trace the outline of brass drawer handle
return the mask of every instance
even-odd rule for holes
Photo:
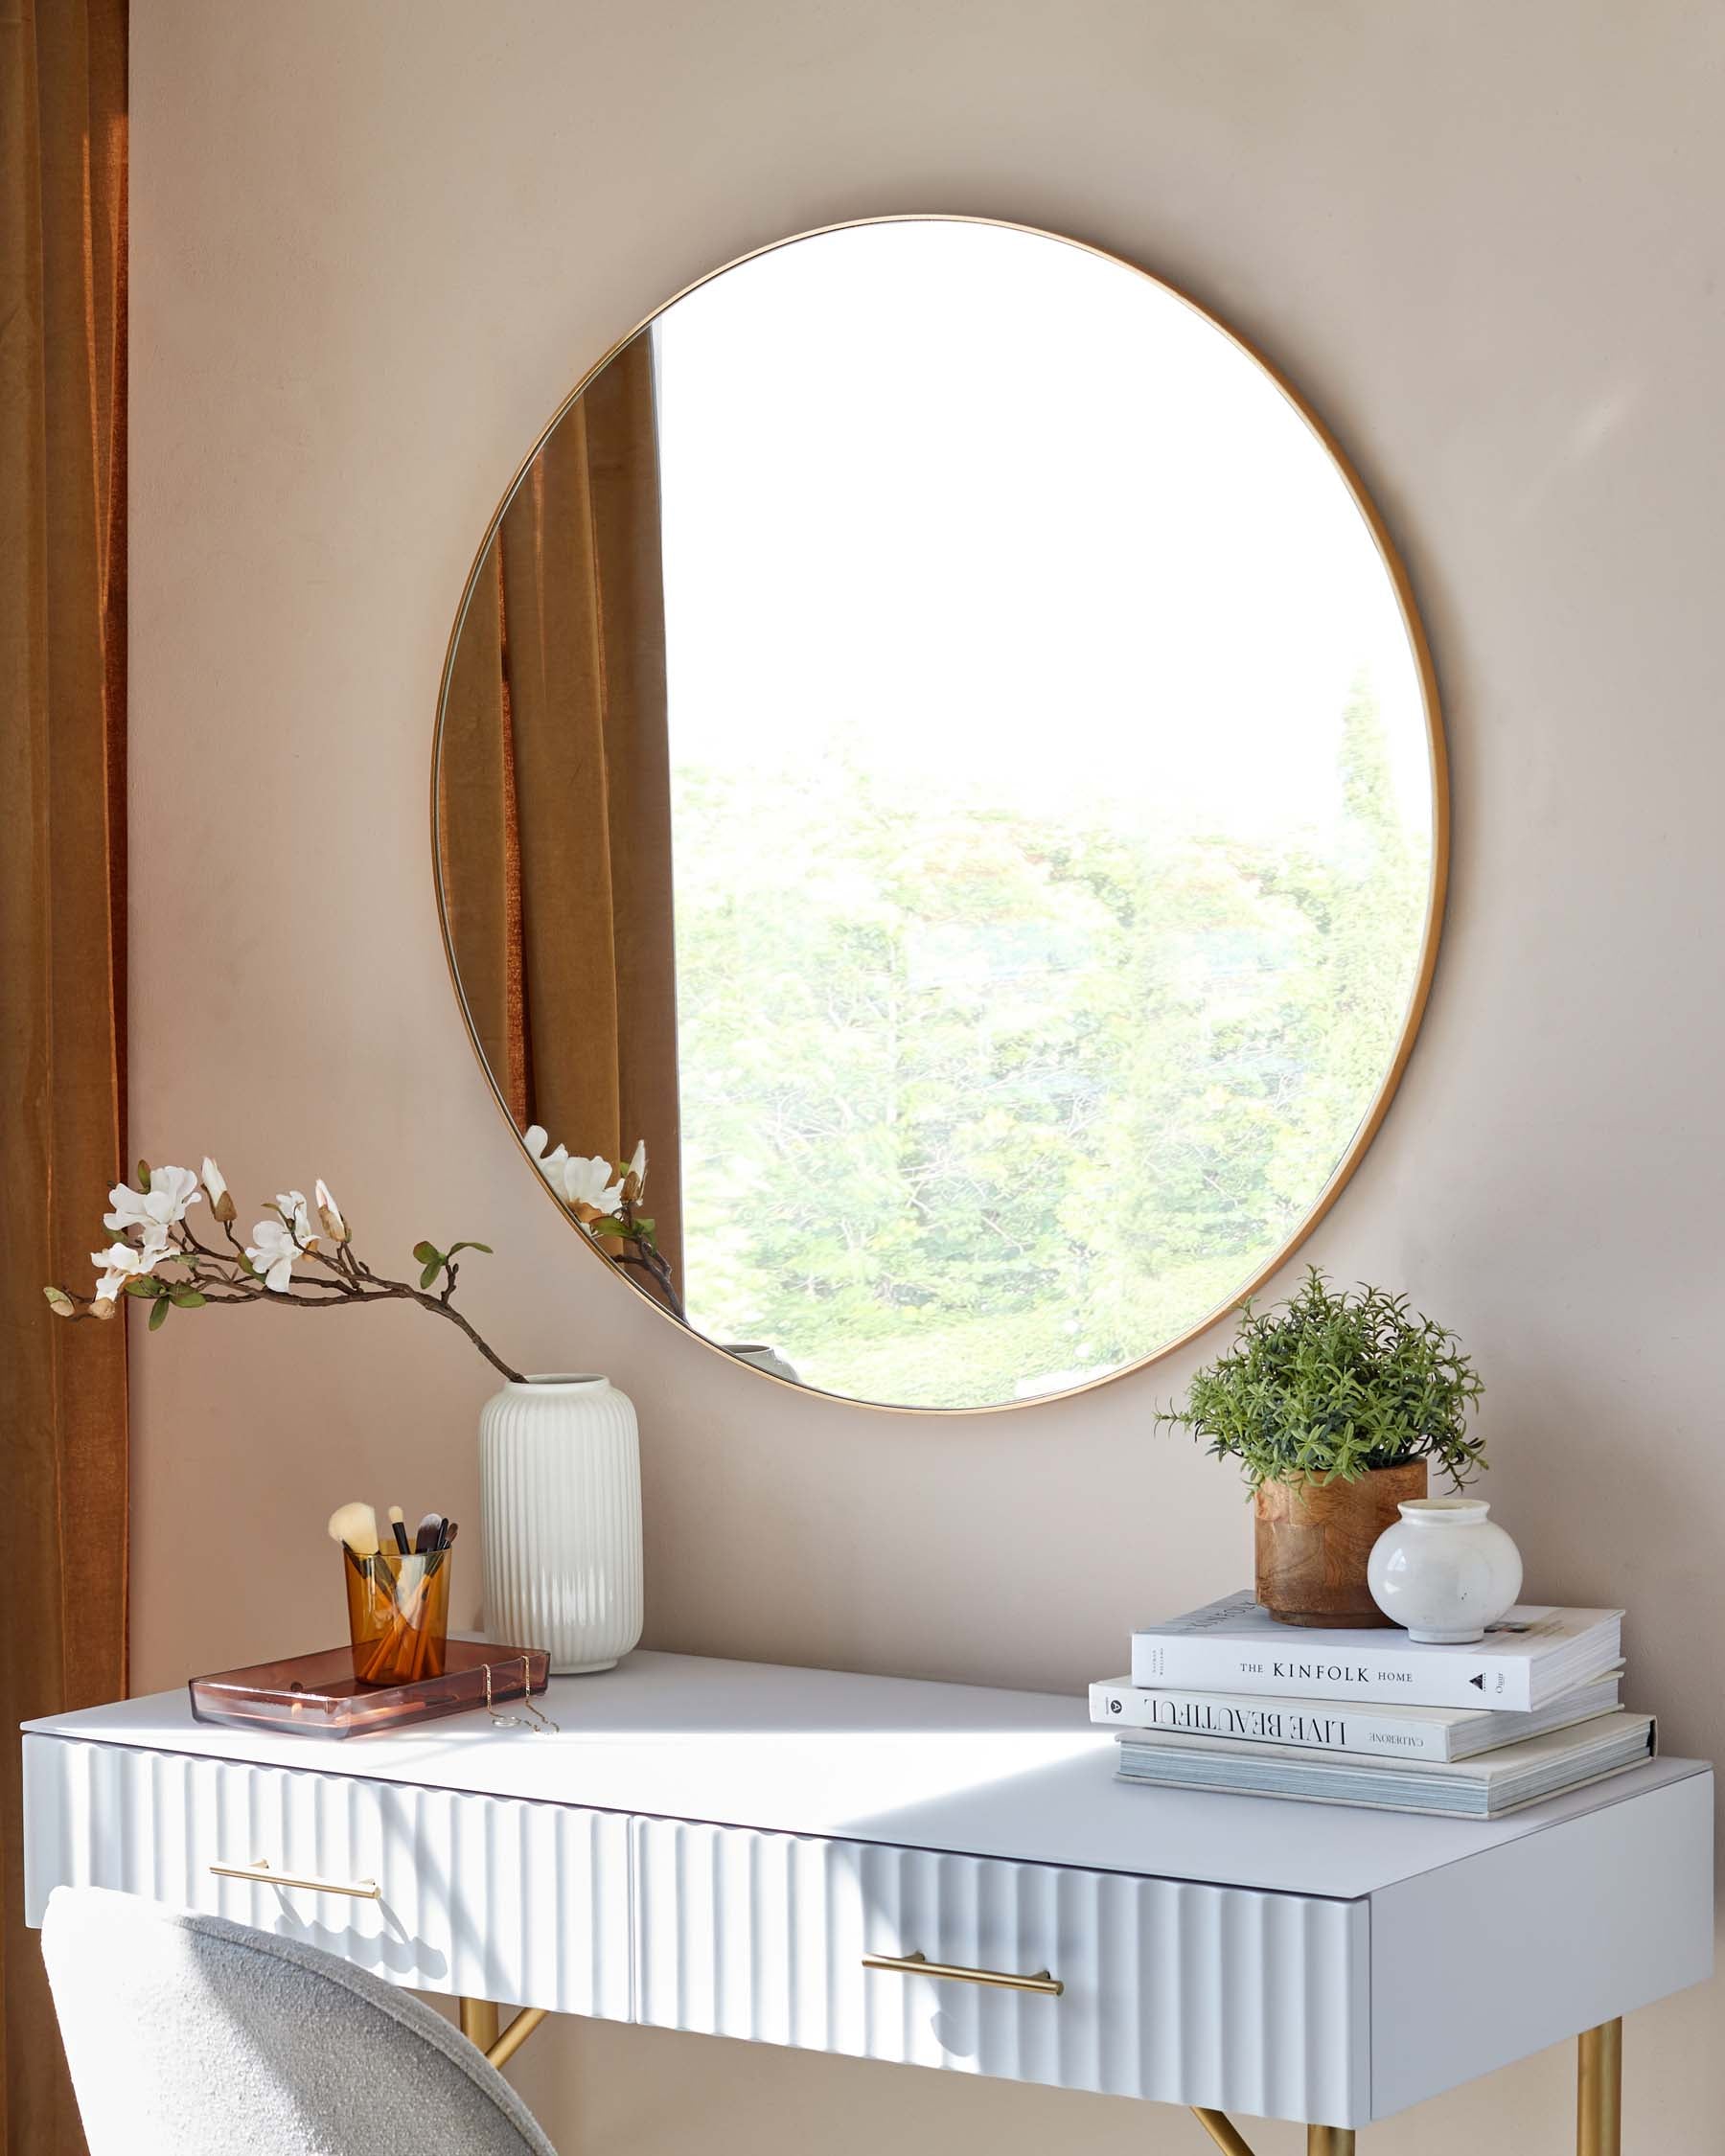
[[[265,1860],[260,1859],[245,1867],[213,1863],[208,1868],[213,1875],[361,1899],[378,1901],[381,1899],[380,1887],[372,1880],[344,1883],[284,1873],[273,1870]]]
[[[930,1961],[921,1952],[902,1957],[864,1955],[862,1965],[866,1969],[890,1972],[916,1974],[1050,1996],[1062,1996],[1065,1984],[1045,1969],[1029,1976]]]

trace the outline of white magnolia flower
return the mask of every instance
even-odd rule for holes
[[[612,1167],[604,1158],[596,1156],[589,1158],[569,1158],[563,1165],[563,1195],[566,1204],[586,1222],[616,1213],[622,1199],[622,1184],[612,1180]]]
[[[301,1252],[287,1223],[277,1219],[261,1221],[254,1226],[246,1253],[256,1272],[264,1276],[267,1289],[286,1294],[289,1286],[292,1263]]]
[[[116,1298],[128,1279],[148,1273],[169,1247],[165,1231],[152,1224],[152,1230],[141,1248],[123,1242],[116,1242],[104,1250],[91,1253],[91,1262],[100,1271],[96,1293],[98,1301],[111,1301]]]
[[[294,1241],[301,1251],[310,1251],[317,1247],[318,1238],[310,1224],[304,1193],[297,1190],[278,1193],[275,1201],[278,1210],[290,1230]]]
[[[202,1160],[201,1182],[210,1201],[215,1218],[221,1223],[231,1223],[235,1217],[236,1209],[232,1196],[217,1164],[211,1157],[205,1156]]]
[[[190,1205],[199,1202],[198,1178],[191,1170],[171,1166],[150,1170],[149,1192],[137,1191],[123,1183],[109,1191],[111,1211],[104,1217],[104,1226],[119,1234],[132,1228],[162,1229],[183,1219]]]
[[[524,1134],[523,1143],[534,1162],[555,1192],[562,1196],[564,1189],[564,1170],[568,1158],[566,1149],[562,1143],[550,1152],[546,1151],[548,1134],[542,1126],[533,1125]]]
[[[326,1183],[320,1178],[314,1184],[314,1194],[321,1223],[327,1232],[340,1243],[348,1239],[347,1226],[334,1198]]]

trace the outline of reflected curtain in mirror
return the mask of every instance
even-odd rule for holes
[[[453,960],[484,1059],[518,1125],[540,1124],[573,1154],[623,1157],[644,1137],[652,1166],[652,1205],[660,1250],[679,1274],[678,1133],[664,625],[652,346],[644,336],[630,346],[548,439],[515,493],[482,567],[451,666],[439,780],[440,861]]]
[[[125,1321],[73,1330],[48,1314],[40,1283],[88,1275],[91,1193],[114,1182],[124,1152],[126,528],[126,8],[124,0],[19,0],[0,11],[0,1092],[7,1164],[0,1204],[6,1272],[0,1297],[0,1717],[6,1725],[123,1695],[126,1682],[127,1434]],[[0,2151],[6,2156],[70,2156],[84,2146],[35,1941],[23,1923],[19,1750],[10,1734],[0,1756],[0,1846],[5,1853],[0,1961]]]

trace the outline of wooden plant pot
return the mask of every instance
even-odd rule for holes
[[[1368,1557],[1379,1535],[1398,1519],[1398,1504],[1427,1495],[1427,1464],[1423,1459],[1372,1472],[1357,1480],[1317,1484],[1265,1483],[1255,1494],[1255,1594],[1257,1601],[1283,1624],[1316,1627],[1385,1627],[1391,1623],[1372,1601],[1368,1582]]]

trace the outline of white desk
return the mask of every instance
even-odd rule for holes
[[[554,1681],[544,1703],[561,1735],[496,1731],[483,1713],[338,1744],[199,1725],[179,1691],[32,1723],[26,1730],[27,1896],[34,1923],[57,1883],[101,1884],[299,1937],[418,1989],[1191,2105],[1228,2147],[1226,2109],[1308,2122],[1314,2149],[1345,2149],[1352,2129],[1566,2037],[1582,2035],[1584,2147],[1614,2146],[1616,2023],[1625,2012],[1707,1977],[1712,1967],[1712,1771],[1695,1761],[1662,1760],[1490,1824],[1125,1786],[1113,1778],[1115,1745],[1077,1699],[640,1653],[607,1676]],[[293,1888],[218,1875],[210,1867],[262,1864],[318,1885]],[[919,1956],[958,1975],[863,1965]],[[469,2004],[464,2025],[488,2036],[487,2013]]]

